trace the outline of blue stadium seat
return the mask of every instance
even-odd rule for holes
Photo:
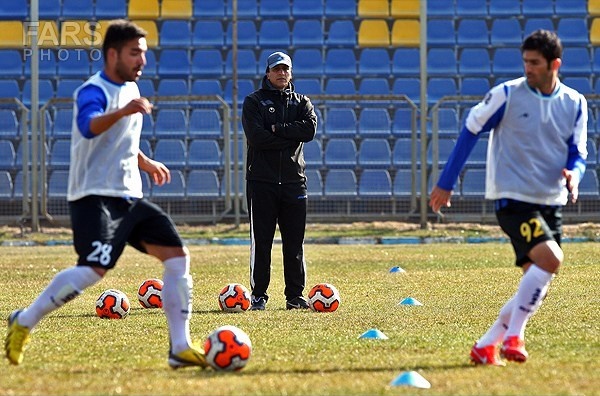
[[[333,138],[327,142],[324,153],[324,165],[331,168],[354,168],[356,165],[356,161],[357,151],[355,141],[351,138]]]
[[[171,169],[182,169],[186,166],[187,151],[183,140],[177,139],[164,138],[158,140],[154,149],[154,159],[164,164]],[[158,118],[157,120],[157,128],[158,126]],[[171,173],[173,177],[173,171]]]
[[[13,143],[9,140],[0,140],[0,170],[5,171],[9,171],[13,169],[15,164],[16,154],[15,149]]]
[[[485,1],[475,0],[456,0],[455,8],[457,16],[470,16],[484,18],[488,16],[487,5]]]
[[[13,198],[13,185],[11,177],[9,171],[0,171],[0,198],[5,200]]]
[[[164,20],[160,28],[160,33],[159,35],[161,47],[189,47],[191,44],[192,33],[189,21],[185,20]]]
[[[76,49],[67,49],[59,58],[57,62],[57,73],[60,78],[87,78],[90,74],[90,59],[87,51]]]
[[[204,78],[209,77],[217,79],[223,75],[223,59],[220,51],[215,49],[200,49],[194,51],[192,57],[192,62],[191,71],[193,77],[202,77]]]
[[[400,77],[395,79],[392,88],[392,93],[395,95],[406,95],[410,100],[416,104],[420,103],[420,82],[418,78],[408,78],[410,77],[402,78]]]
[[[485,168],[487,155],[488,137],[486,136],[484,137],[479,137],[472,151],[469,156],[465,165],[466,167],[471,169],[476,168]]]
[[[587,26],[585,18],[566,18],[566,17],[559,20],[556,32],[565,46],[573,45],[576,46],[586,46],[590,44],[589,34],[589,30]]]
[[[387,77],[390,73],[391,69],[390,57],[387,50],[383,48],[364,48],[360,54],[358,68],[360,75],[364,77],[369,76]]]
[[[427,0],[427,15],[437,17],[453,17],[455,13],[454,2],[445,0]]]
[[[238,104],[241,105],[245,97],[251,93],[255,91],[256,88],[254,84],[254,80],[250,79],[238,79]],[[233,96],[232,95],[232,80],[228,79],[225,86],[224,91],[224,98],[228,103],[232,103]]]
[[[523,73],[523,65],[521,53],[518,48],[499,48],[494,52],[492,67],[492,72],[495,77],[502,76],[507,76],[515,78]]]
[[[188,175],[186,186],[186,194],[188,197],[201,198],[218,198],[220,195],[220,182],[217,173],[213,170],[192,170]]]
[[[15,79],[0,79],[0,98],[15,98],[20,100],[21,96],[21,91]]]
[[[485,187],[486,173],[485,169],[467,169],[462,179],[461,184],[461,195],[466,198],[483,198],[485,193]]]
[[[350,169],[332,169],[327,172],[324,185],[324,196],[336,198],[353,198],[357,196],[357,180],[354,171]]]
[[[392,134],[397,137],[411,137],[412,110],[409,108],[399,108],[395,110],[392,122]],[[419,128],[418,124],[414,126],[418,130]],[[417,119],[415,122],[418,123]]]
[[[592,63],[588,49],[584,47],[567,47],[563,49],[562,64],[559,72],[564,76],[585,76],[589,77],[592,72]]]
[[[593,47],[592,69],[593,73],[597,76],[600,75],[600,48],[595,47],[594,49]],[[597,91],[595,92],[600,92],[600,91],[595,90]],[[599,81],[600,81],[600,80],[596,80]]]
[[[53,142],[51,148],[50,155],[50,159],[49,163],[52,170],[60,169],[64,170],[68,169],[70,162],[70,149],[71,145],[70,139],[58,139]]]
[[[224,39],[225,35],[221,21],[217,20],[199,20],[194,24],[193,33],[192,44],[196,49],[198,46],[215,47],[222,47],[224,44]],[[195,3],[201,3],[200,1]]]
[[[72,79],[64,78],[66,79],[61,79],[57,81],[56,98],[72,98],[75,90],[80,86],[81,86],[84,80],[80,79]]]
[[[16,115],[14,110],[6,109],[0,109],[0,138],[5,139],[16,140],[18,136],[19,132],[19,126]]]
[[[153,154],[153,150],[152,150],[150,141],[147,139],[144,138],[140,139],[140,149],[147,157],[152,158]]]
[[[487,48],[465,48],[460,52],[459,67],[459,72],[462,77],[471,76],[489,76],[491,73],[491,63],[489,54]]]
[[[312,77],[321,78],[323,75],[323,61],[321,51],[317,49],[301,49],[296,50],[294,54],[293,65],[293,75],[299,77]]]
[[[21,20],[26,19],[29,15],[29,9],[27,0],[13,0],[9,1],[5,1],[0,4],[0,20]]]
[[[167,184],[161,186],[153,185],[151,194],[152,198],[167,199],[183,199],[185,195],[186,189],[185,179],[181,170],[175,170],[171,169],[171,182]]]
[[[521,14],[521,4],[520,0],[489,0],[489,9],[488,13],[492,18],[512,16],[519,15]]]
[[[94,8],[93,4],[93,0],[62,0],[62,11],[61,15],[65,20],[69,20],[89,18],[92,13]]]
[[[316,169],[307,169],[305,172],[306,178],[307,190],[309,197],[312,196],[321,197],[323,194],[323,183],[320,171]]]
[[[322,91],[320,80],[316,78],[298,78],[300,79],[295,79],[294,83],[295,87],[295,91],[308,96],[311,97],[314,95],[319,95],[323,94],[323,89]]]
[[[140,91],[140,95],[147,98],[151,97],[156,95],[156,89],[155,89],[153,81],[150,79],[145,78],[138,80],[137,85],[138,83],[138,88]]]
[[[339,17],[348,18],[354,18],[357,14],[356,6],[357,7],[356,2],[349,1],[345,0],[327,0],[325,3],[325,16],[328,18],[334,17],[335,18]]]
[[[394,50],[392,62],[392,74],[395,76],[414,76],[420,73],[420,54],[418,48],[398,48]]]
[[[154,139],[154,120],[150,114],[144,114],[143,117],[141,136],[142,139]]]
[[[179,109],[163,109],[158,111],[154,127],[154,133],[156,138],[161,139],[181,139],[187,137],[188,123],[184,111]]]
[[[205,18],[210,19],[217,18],[217,19],[225,17],[225,11],[224,2],[221,0],[204,0],[200,1],[195,1],[193,7],[193,18]],[[239,8],[239,2],[238,5]]]
[[[460,46],[485,46],[489,45],[489,33],[485,19],[478,18],[476,19],[470,19],[466,18],[459,21],[457,32],[457,44]],[[479,3],[482,1],[475,0]]]
[[[212,139],[193,139],[190,144],[188,154],[188,167],[195,169],[204,168],[217,169],[222,166],[222,153],[217,141]]]
[[[95,6],[95,17],[100,20],[105,19],[110,19],[125,18],[127,14],[127,9],[126,0],[104,0],[102,1],[96,1]]]
[[[193,95],[218,95],[223,97],[223,90],[218,79],[197,79],[192,82],[191,93]]]
[[[588,17],[588,0],[554,0],[554,13],[562,17],[565,16]]]
[[[327,51],[325,62],[324,71],[327,76],[340,76],[355,77],[357,73],[356,60],[353,50],[347,49],[335,49],[335,48]]]
[[[391,120],[387,108],[364,108],[360,113],[359,120],[358,133],[360,138],[371,137],[380,137],[387,138],[391,137]]]
[[[59,18],[61,14],[61,0],[45,0],[40,2],[39,3],[39,20],[55,20]]]
[[[597,197],[599,193],[599,187],[598,176],[595,169],[588,168],[585,172],[579,185],[579,198],[593,197]]]
[[[598,163],[598,151],[595,140],[593,139],[588,138],[587,143],[587,148],[588,154],[586,160],[586,164],[588,168],[594,168]]]
[[[323,152],[322,148],[321,141],[314,138],[313,140],[304,144],[303,153],[304,151],[304,157],[307,167],[312,167],[318,169],[323,166]]]
[[[44,104],[54,96],[55,91],[51,80],[47,79],[39,79],[38,87],[39,93],[39,105],[41,106]],[[24,84],[22,92],[22,101],[24,105],[29,107],[31,104],[31,80],[27,79]]]
[[[50,173],[48,180],[48,197],[50,198],[63,199],[67,197],[69,170],[55,170]]]
[[[455,108],[440,108],[438,112],[438,131],[440,135],[448,135],[451,137],[457,137],[459,132],[460,127],[458,121],[458,116]]]
[[[353,48],[357,43],[357,36],[356,38],[357,31],[352,21],[350,20],[334,20],[329,26],[325,42],[328,48],[341,47],[349,47]]]
[[[182,49],[166,49],[161,51],[160,60],[157,71],[160,78],[185,78],[189,77],[191,68],[190,60],[187,51]]]
[[[239,20],[237,27],[238,46],[243,47],[254,47],[257,45],[257,41],[258,33],[255,24],[253,20]],[[225,42],[226,46],[230,47],[233,43],[232,38],[232,22],[229,22],[227,28],[227,32]]]
[[[387,95],[391,94],[391,90],[387,79],[382,77],[376,78],[366,78],[362,79],[359,85],[358,93],[360,96],[369,95]],[[365,103],[370,103],[369,101]]]
[[[456,30],[452,19],[429,19],[427,22],[427,42],[428,46],[452,46],[456,45]]]
[[[259,16],[267,19],[270,18],[289,18],[291,14],[290,3],[286,1],[282,2],[279,0],[261,0],[259,4]]]
[[[0,50],[0,78],[21,78],[23,75],[23,62],[21,54],[16,50],[8,50]],[[26,61],[31,59],[27,57]],[[40,75],[41,73],[41,64],[40,66]]]
[[[315,17],[322,18],[324,15],[324,0],[305,0],[301,2],[292,2],[292,15],[294,18],[303,17]]]
[[[553,31],[555,30],[554,25],[551,18],[537,18],[531,17],[533,18],[525,18],[525,24],[523,30],[523,37],[526,37],[534,31],[540,29],[548,30]]]
[[[237,12],[238,18],[247,19],[255,19],[259,16],[258,11],[257,0],[246,0],[242,1],[237,1]],[[233,7],[233,1],[228,1],[227,4],[226,16],[230,18],[233,14],[232,5]]]
[[[462,79],[460,86],[460,95],[473,96],[482,96],[489,91],[490,87],[489,81],[487,77],[467,77]]]
[[[301,19],[294,22],[291,38],[292,45],[296,47],[322,47],[324,42],[323,28],[321,20],[317,19]],[[315,0],[320,2],[322,0]]]
[[[146,53],[146,64],[144,67],[143,72],[143,76],[146,77],[155,77],[157,74],[157,64],[155,52],[153,50],[149,49]]]
[[[356,87],[353,78],[331,78],[326,81],[324,93],[328,95],[356,95]]]
[[[56,111],[54,118],[52,133],[52,137],[55,139],[70,139],[72,134],[73,112],[72,108],[61,108]]]
[[[522,0],[522,13],[526,18],[531,17],[552,17],[554,14],[553,1],[543,0]]]
[[[276,47],[286,49],[290,46],[290,29],[286,20],[266,20],[262,22],[259,32],[258,44],[262,47]]]
[[[253,51],[249,49],[238,49],[237,56],[237,70],[238,76],[255,78],[257,75],[257,61]],[[233,74],[233,63],[232,59],[233,55],[233,50],[228,51],[225,66],[225,72],[228,76]]]
[[[194,109],[191,113],[189,121],[189,138],[194,139],[204,139],[208,138],[211,139],[223,137],[222,125],[222,121],[218,110],[214,109]]]
[[[322,137],[323,133],[323,124],[324,118],[322,115],[321,110],[317,107],[314,108],[314,109],[317,119],[317,123],[316,138],[319,139]]]
[[[443,167],[447,161],[456,143],[456,140],[452,138],[441,137],[438,141],[438,166]],[[428,164],[432,164],[433,158],[433,144],[428,144],[427,159]]]
[[[358,165],[362,168],[390,168],[392,161],[392,153],[387,139],[383,138],[364,138],[360,144],[358,155]]]
[[[453,75],[457,74],[457,59],[454,50],[449,48],[433,48],[429,50],[427,60],[427,70],[429,75]]]
[[[397,197],[408,197],[412,195],[413,183],[413,177],[411,169],[399,169],[394,177],[393,188],[393,195]],[[416,195],[419,196],[420,194],[420,171],[418,170],[414,177],[414,186]]]
[[[176,96],[185,95],[189,94],[189,89],[187,84],[187,80],[179,78],[180,79],[161,79],[158,84],[157,95],[160,96]]]
[[[367,169],[362,172],[358,188],[358,196],[362,198],[379,198],[390,197],[392,194],[392,182],[388,171],[384,169]]]
[[[354,137],[357,132],[357,118],[353,108],[332,108],[330,107],[326,114],[324,133],[329,137]]]
[[[457,96],[457,86],[454,78],[448,77],[434,77],[429,79],[427,90],[427,98],[429,103],[431,104],[435,103],[445,96]]]
[[[490,35],[490,44],[495,47],[502,46],[520,46],[522,39],[522,29],[519,20],[515,18],[506,18],[498,19],[493,20]]]
[[[577,76],[575,77],[564,77],[562,80],[563,83],[568,86],[575,89],[582,94],[586,95],[589,94],[594,94],[594,90],[589,77],[583,76]]]

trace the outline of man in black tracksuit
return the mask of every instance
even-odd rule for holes
[[[264,310],[268,297],[267,290],[270,282],[271,260],[271,250],[277,223],[281,234],[284,270],[286,309],[304,309],[309,307],[302,294],[306,283],[306,267],[303,248],[306,222],[307,195],[303,146],[315,137],[317,122],[314,108],[308,97],[294,92],[292,81],[292,63],[290,57],[283,52],[275,52],[268,57],[266,72],[261,88],[246,97],[243,105],[242,120],[248,146],[246,177],[247,183],[247,200],[249,213],[251,245],[250,266],[250,280],[252,291],[252,310]]]

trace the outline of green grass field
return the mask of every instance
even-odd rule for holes
[[[217,326],[229,324],[243,328],[253,341],[253,354],[247,366],[237,374],[193,369],[171,370],[166,363],[168,344],[165,318],[161,310],[144,310],[136,301],[137,286],[146,278],[163,276],[161,263],[128,248],[114,271],[76,300],[45,318],[34,332],[22,366],[10,366],[4,358],[0,384],[0,395],[52,394],[57,395],[193,395],[485,395],[600,395],[600,299],[597,243],[565,244],[567,263],[553,283],[543,306],[529,323],[526,340],[530,358],[525,364],[512,363],[505,367],[473,367],[467,357],[472,344],[494,320],[500,307],[515,290],[521,274],[512,264],[514,254],[509,244],[460,245],[456,244],[376,246],[306,245],[309,286],[322,281],[336,285],[343,299],[339,310],[330,314],[284,310],[281,245],[274,245],[271,296],[266,311],[229,314],[218,311],[217,294],[226,283],[237,282],[248,285],[248,246],[191,246],[194,283],[192,336],[200,341]],[[4,319],[12,310],[29,303],[56,272],[72,264],[75,257],[71,246],[49,247],[0,247],[0,314]],[[133,306],[129,317],[124,320],[101,320],[94,315],[95,299],[107,288],[117,288],[127,293]],[[431,389],[388,386],[392,380],[405,371],[417,371],[431,383]],[[360,334],[374,327],[388,335],[388,340],[359,340]],[[423,306],[404,306],[397,303],[409,295],[422,302]],[[406,269],[405,275],[388,273],[394,265]]]

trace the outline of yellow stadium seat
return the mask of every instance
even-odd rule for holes
[[[129,0],[128,11],[128,16],[130,19],[134,19],[138,18],[143,19],[157,19],[159,16],[159,5],[158,0]]]
[[[364,47],[386,47],[390,45],[390,32],[386,21],[379,19],[367,19],[360,22],[358,41],[359,46]]]
[[[59,46],[60,42],[60,38],[59,31],[55,20],[43,20],[39,22],[37,34],[38,35],[37,42],[39,48],[54,48]],[[32,43],[31,42],[32,37],[28,31],[29,29],[25,26],[26,29],[25,34],[27,35],[26,46],[30,47]]]
[[[420,24],[418,20],[412,19],[399,19],[395,20],[392,28],[391,41],[392,46],[405,46],[403,47],[412,46],[419,46],[420,42]]]
[[[420,16],[420,0],[392,0],[391,4],[390,13],[392,17],[417,18]]]
[[[92,28],[93,22],[82,20],[66,20],[61,22],[60,29],[60,46],[67,48],[88,48],[92,46],[93,30]]]
[[[590,32],[590,41],[593,46],[600,46],[600,18],[594,18],[591,25]]]
[[[192,4],[191,0],[162,0],[161,9],[161,17],[165,19],[188,19],[192,17]]]
[[[0,21],[0,48],[23,48],[24,34],[23,25],[21,21]]]
[[[359,0],[358,7],[358,16],[363,17],[389,17],[389,0]]]
[[[147,32],[146,41],[147,39],[147,44],[149,48],[156,47],[158,46],[158,29],[155,21],[151,20],[135,20],[131,22],[133,22],[139,26]]]

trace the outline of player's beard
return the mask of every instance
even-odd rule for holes
[[[124,81],[137,81],[139,78],[138,71],[140,71],[142,67],[136,67],[138,68],[131,69],[127,66],[119,59],[117,61],[115,73]]]

